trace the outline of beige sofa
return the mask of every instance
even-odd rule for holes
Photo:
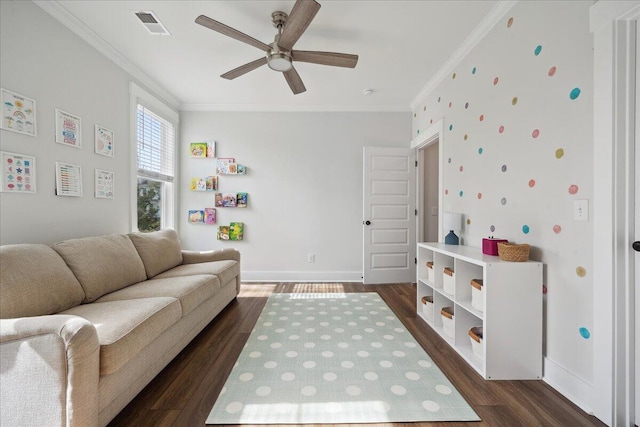
[[[183,251],[175,230],[169,229],[151,233],[117,234],[68,240],[51,245],[29,244],[0,246],[0,426],[105,426],[238,294],[240,283],[240,253],[232,249],[207,252]]]

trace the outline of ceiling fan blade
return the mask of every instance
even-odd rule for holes
[[[291,89],[294,94],[298,94],[306,91],[304,84],[301,79],[294,67],[291,68],[291,69],[283,73],[285,78]]]
[[[280,48],[290,51],[295,43],[301,36],[307,28],[319,10],[321,5],[314,0],[297,0],[292,9],[288,17],[278,44]]]
[[[358,55],[340,53],[316,51],[299,51],[295,50],[291,52],[292,61],[305,62],[324,65],[333,66],[352,68],[356,66],[358,59]]]
[[[195,21],[198,24],[227,36],[248,44],[267,52],[271,50],[270,46],[239,31],[233,28],[212,19],[201,14]]]
[[[264,57],[259,59],[243,65],[225,73],[220,76],[221,77],[230,80],[234,79],[247,73],[263,65],[267,64],[267,59],[268,58]]]

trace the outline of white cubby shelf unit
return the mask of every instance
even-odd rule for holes
[[[438,243],[417,243],[417,314],[432,328],[485,379],[500,380],[542,379],[542,320],[543,310],[542,303],[543,263],[534,261],[518,262],[501,261],[498,256],[485,255],[479,248]],[[469,328],[483,326],[483,341],[482,358],[473,352],[468,334]],[[483,310],[477,310],[472,307],[472,279],[483,279],[483,291],[484,297]],[[445,334],[441,313],[443,307],[454,307],[453,338]],[[454,269],[454,285],[453,294],[445,293],[443,286],[443,268]],[[426,296],[433,296],[433,319],[427,319],[422,308],[422,298]],[[427,262],[433,262],[434,282],[428,280]]]

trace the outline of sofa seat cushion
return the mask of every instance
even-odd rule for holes
[[[240,272],[240,266],[238,262],[233,260],[225,260],[221,261],[216,261],[181,265],[171,269],[155,277],[156,279],[174,277],[180,277],[184,276],[208,274],[218,276],[220,281],[220,285],[223,286],[235,277],[239,276]]]
[[[133,243],[143,262],[146,272],[148,278],[152,278],[158,274],[178,265],[182,264],[183,260],[181,246],[178,234],[174,229],[167,228],[159,231],[144,233],[140,232],[136,233],[130,233],[129,237]]]
[[[178,299],[166,297],[151,298],[84,304],[65,311],[59,314],[69,314],[83,317],[93,324],[96,328],[100,345],[100,375],[107,375],[116,371],[181,318],[181,307]]]
[[[134,245],[127,235],[113,234],[67,240],[55,244],[51,247],[58,252],[75,275],[85,292],[86,296],[83,302],[93,302],[101,296],[141,281],[147,278],[144,265]]]
[[[190,276],[155,279],[144,281],[106,295],[97,300],[96,303],[155,297],[171,297],[179,299],[182,310],[182,318],[203,302],[217,293],[220,289],[220,283],[217,276],[209,275],[195,275]]]
[[[79,305],[85,297],[83,289],[71,270],[67,266],[62,258],[52,249],[48,246],[40,244],[17,244],[0,247],[0,318],[11,318],[48,315]]]

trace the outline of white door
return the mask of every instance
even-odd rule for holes
[[[364,157],[363,234],[363,284],[415,282],[416,235],[416,164],[416,150],[408,148],[383,148],[365,147],[363,153]]]

